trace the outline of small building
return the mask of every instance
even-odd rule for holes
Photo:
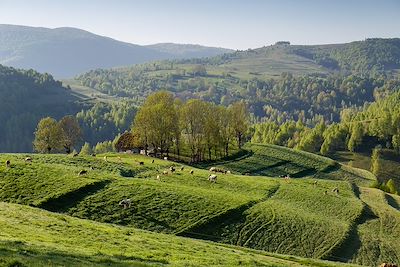
[[[275,45],[288,46],[290,45],[290,42],[288,41],[279,41],[275,43]]]

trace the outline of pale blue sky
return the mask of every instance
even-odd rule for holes
[[[0,0],[0,24],[13,24],[48,27],[52,28],[65,26],[81,28],[94,33],[137,44],[149,44],[163,42],[190,43],[239,49],[253,48],[271,44],[279,40],[288,40],[295,44],[317,44],[346,42],[373,37],[400,37],[400,0],[257,0],[111,0]]]

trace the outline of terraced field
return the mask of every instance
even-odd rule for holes
[[[0,201],[30,205],[65,215],[45,213],[50,218],[43,231],[53,229],[52,222],[53,218],[105,227],[117,227],[111,229],[128,229],[142,233],[140,229],[169,234],[173,240],[182,240],[175,235],[219,242],[222,247],[236,246],[276,253],[295,255],[301,257],[358,263],[372,266],[384,261],[399,261],[400,241],[395,238],[399,231],[400,215],[398,198],[363,186],[376,178],[368,172],[342,165],[330,159],[311,154],[271,145],[245,145],[248,152],[240,158],[218,163],[220,167],[231,170],[233,174],[218,174],[217,183],[210,183],[207,179],[209,171],[172,162],[138,155],[108,154],[106,162],[101,154],[97,157],[83,156],[73,157],[62,155],[30,155],[34,161],[30,163],[24,161],[25,155],[0,155],[0,161],[11,160],[11,168],[0,166]],[[194,264],[189,252],[184,260],[163,250],[164,256],[154,256],[150,251],[138,256],[123,243],[131,237],[122,237],[118,233],[114,240],[106,240],[125,248],[119,253],[107,247],[107,252],[83,251],[79,249],[66,258],[82,261],[100,265],[109,260],[120,263],[151,264],[162,265],[167,263],[178,266],[186,266],[207,264],[224,265],[226,261],[216,262],[206,256],[208,252],[198,257],[193,253]],[[23,244],[15,243],[0,246],[0,254],[8,255],[33,246],[22,234],[14,240],[23,240]],[[257,263],[232,256],[232,265],[265,266],[295,265],[300,263],[265,263],[261,258]],[[36,243],[32,253],[40,259],[47,258]],[[128,197],[131,201],[131,207],[124,209],[117,204]],[[53,255],[61,260],[72,243]],[[11,230],[8,234],[0,234],[0,238],[12,239],[13,235]],[[294,178],[283,179],[276,176],[288,174]],[[50,251],[57,248],[51,239]],[[11,212],[9,207],[9,219],[18,213]],[[44,242],[48,237],[36,237]],[[77,175],[82,170],[88,171],[83,175]],[[168,171],[172,165],[177,171]],[[77,233],[72,230],[70,238]],[[72,217],[90,220],[81,221]],[[153,263],[150,254],[157,260]],[[244,172],[251,175],[239,175]]]

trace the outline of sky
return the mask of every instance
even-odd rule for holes
[[[122,41],[143,45],[166,42],[198,44],[236,49],[256,48],[283,40],[289,41],[293,44],[316,44],[341,43],[375,37],[400,37],[400,0],[207,0],[65,0],[0,0],[0,24],[12,24],[52,28],[63,27],[75,27]]]

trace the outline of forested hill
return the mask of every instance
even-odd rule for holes
[[[47,74],[41,74],[33,70],[19,70],[0,65],[0,144],[0,152],[9,151],[16,152],[32,150],[33,133],[38,122],[42,117],[53,116],[58,118],[67,114],[74,114],[80,110],[82,104],[78,103],[79,98],[73,95],[70,90],[62,86],[60,81],[55,81],[51,75]]]
[[[63,87],[61,82],[57,81],[50,75],[46,73],[42,74],[32,70],[23,70],[7,67],[0,65],[0,152],[31,152],[33,148],[32,143],[35,129],[40,119],[48,116],[58,119],[67,115],[71,115],[76,116],[83,131],[83,140],[89,142],[94,145],[98,142],[113,139],[115,136],[129,128],[132,122],[136,108],[133,104],[128,101],[124,101],[117,103],[100,102],[94,99],[86,97],[75,92],[68,87]]]
[[[253,50],[241,51],[209,58],[153,62],[125,68],[108,70],[98,69],[81,75],[77,78],[81,84],[110,95],[135,99],[139,105],[152,92],[162,89],[167,89],[183,99],[198,98],[219,104],[228,105],[238,100],[246,100],[252,113],[259,118],[269,118],[279,122],[300,119],[309,124],[322,118],[327,122],[339,121],[341,110],[351,107],[360,107],[366,102],[371,102],[383,92],[397,90],[400,64],[400,39],[368,39],[364,41],[345,44],[312,46],[295,46],[278,44]]]
[[[179,58],[197,56],[212,56],[229,51],[231,50],[208,47],[180,45],[173,45],[174,49],[170,46],[169,50],[165,45],[145,46],[136,45],[115,40],[107,37],[101,36],[79,29],[66,27],[53,29],[11,25],[0,25],[0,64],[20,68],[30,69],[31,68],[41,72],[48,72],[58,78],[63,78],[72,77],[87,70],[98,68],[109,68],[119,66],[123,66],[146,62],[154,60]]]

